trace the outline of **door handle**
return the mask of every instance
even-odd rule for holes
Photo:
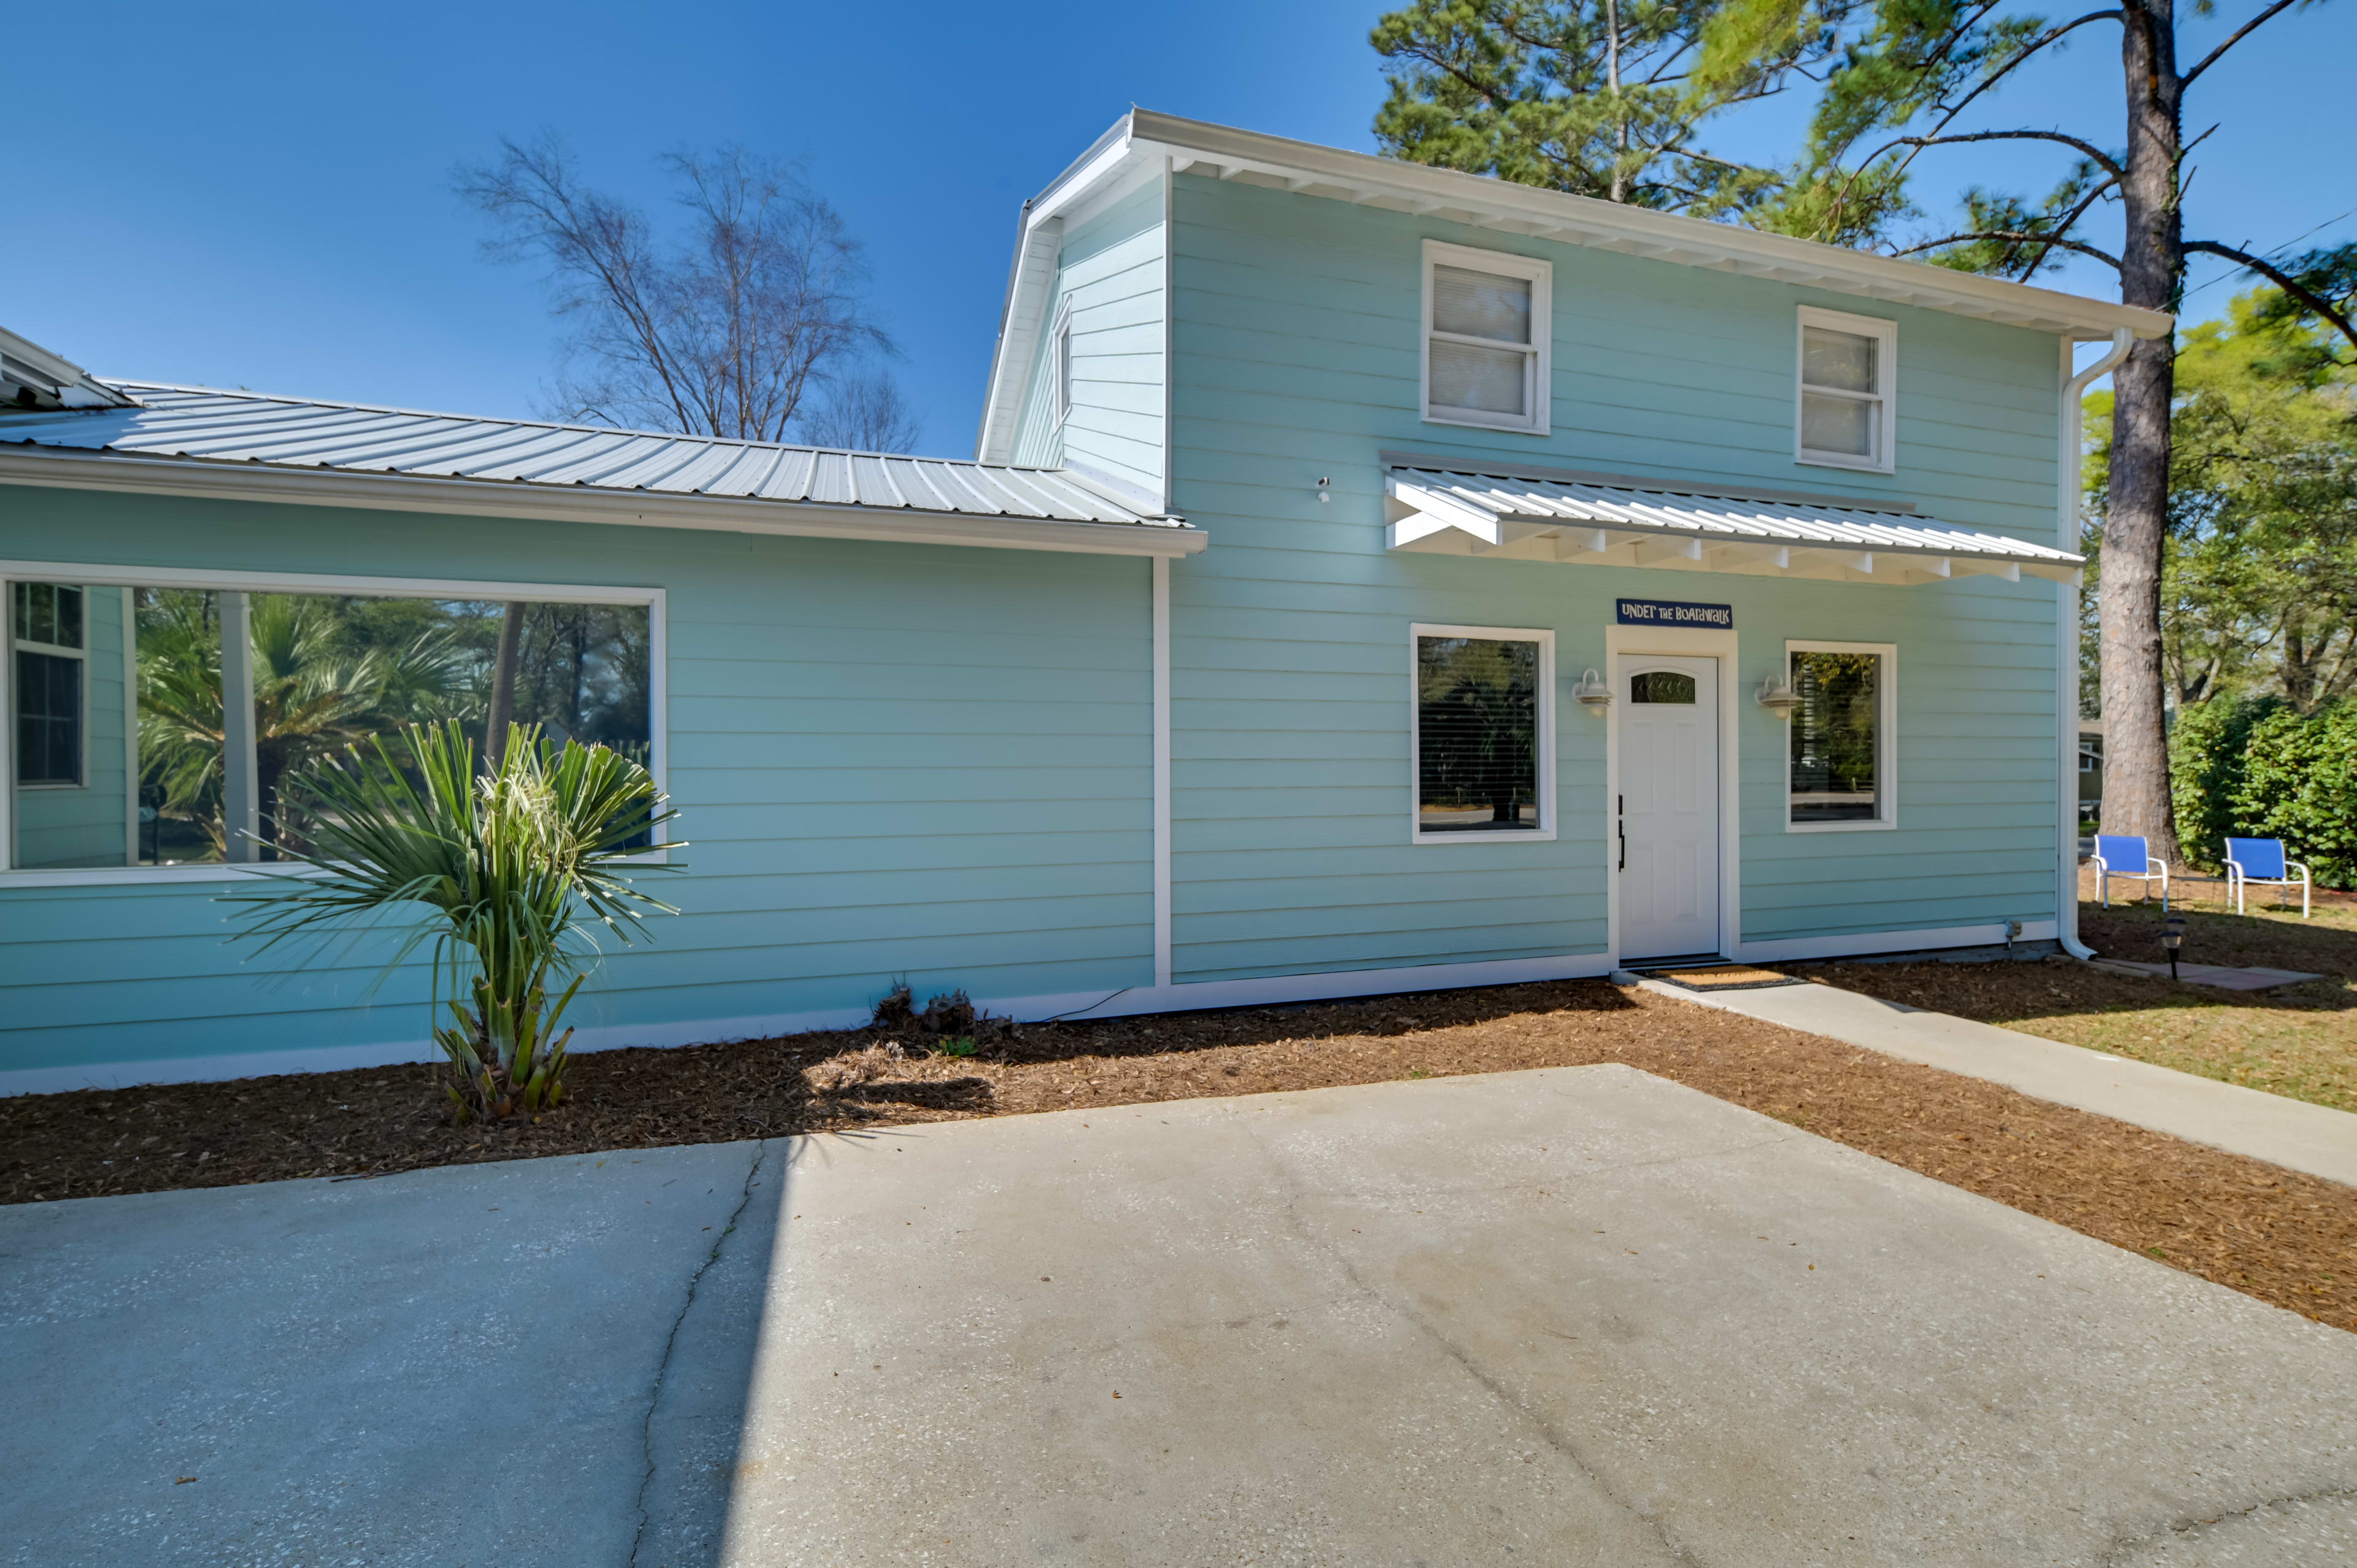
[[[1625,803],[1625,796],[1616,795],[1616,833],[1618,841],[1619,854],[1616,870],[1625,873],[1626,864]]]

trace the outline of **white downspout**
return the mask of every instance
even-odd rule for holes
[[[2078,939],[2078,757],[2080,587],[2065,584],[2061,590],[2057,633],[2059,747],[2058,801],[2058,940],[2064,951],[2083,961],[2096,955]],[[2082,401],[2086,387],[2126,359],[2136,338],[2131,328],[2115,328],[2109,349],[2094,363],[2067,378],[2061,396],[2059,464],[2058,543],[2074,555],[2083,552],[2082,513],[2083,418]],[[2061,349],[2067,370],[2073,344],[2065,338]]]

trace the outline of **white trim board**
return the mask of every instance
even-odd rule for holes
[[[1743,961],[1804,961],[1816,960],[2002,945],[2007,941],[2007,922],[1801,938],[1789,938],[1734,944],[1733,959]],[[2047,918],[2021,921],[2022,930],[2010,939],[2017,943],[2056,940],[2057,921]]]
[[[1333,972],[1008,998],[983,997],[976,1004],[1025,1021],[1103,1019],[1162,1013],[1275,1004],[1608,976],[1619,967],[1605,953]],[[430,1042],[411,1040],[369,1045],[21,1069],[0,1072],[0,1097],[156,1083],[213,1081],[269,1074],[333,1071],[436,1059]],[[605,1026],[581,1030],[570,1050],[586,1051],[639,1047],[667,1047],[858,1026],[869,1015],[857,1007],[643,1026]],[[2000,924],[1889,931],[1738,944],[1733,958],[1748,961],[1794,961],[1994,945],[2005,941],[2005,928]],[[2027,921],[2017,941],[2052,940],[2055,921]]]

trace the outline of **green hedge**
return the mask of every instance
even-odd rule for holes
[[[2304,717],[2272,697],[2255,700],[2217,700],[2180,712],[2170,736],[2172,787],[2180,840],[2190,861],[2215,868],[2222,862],[2223,837],[2282,838],[2290,859],[2308,863],[2319,886],[2357,886],[2357,706],[2342,705]]]

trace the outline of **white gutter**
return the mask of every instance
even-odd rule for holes
[[[2096,955],[2078,939],[2078,787],[2077,783],[2081,588],[2066,584],[2058,596],[2057,681],[2060,767],[2058,775],[2059,857],[2057,934],[2063,950],[2083,961]],[[2083,554],[2082,516],[2083,414],[2082,399],[2088,384],[2116,368],[2129,354],[2136,336],[2130,327],[2115,328],[2108,349],[2096,362],[2065,380],[2059,415],[2061,439],[2058,489],[2058,543],[2072,554]],[[2072,344],[2066,338],[2061,348],[2065,371],[2070,366]]]

